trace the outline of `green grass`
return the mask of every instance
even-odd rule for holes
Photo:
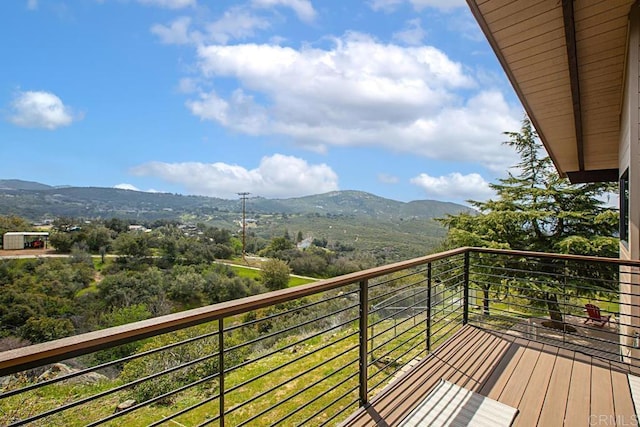
[[[224,418],[229,425],[236,425],[269,408],[268,414],[257,418],[253,423],[259,426],[267,420],[276,420],[303,407],[290,419],[291,423],[298,423],[320,411],[308,425],[314,425],[329,417],[328,413],[321,411],[328,399],[333,399],[357,384],[357,376],[340,385],[351,374],[357,371],[357,363],[350,362],[357,357],[357,335],[337,344],[332,345],[318,340],[298,345],[296,352],[282,351],[233,371],[224,378],[228,392],[225,396],[227,410],[237,407]],[[4,399],[0,405],[0,424],[5,425],[12,417],[20,418],[106,390],[117,385],[118,381],[109,381],[96,385],[80,385],[58,384],[46,387],[23,396]],[[113,425],[147,425],[214,395],[211,402],[178,417],[176,421],[183,425],[194,425],[218,415],[217,382],[213,381],[209,386],[198,386],[183,392],[169,405],[151,405],[118,419]],[[46,425],[81,426],[90,421],[110,415],[118,403],[128,398],[127,393],[118,393],[84,405],[47,419]],[[351,368],[331,377],[306,391],[302,389],[334,372],[334,367],[349,364]],[[332,365],[325,365],[325,361],[348,346],[352,349],[336,360]],[[325,396],[314,403],[306,404],[317,395]],[[357,390],[350,395],[351,400],[357,400]],[[296,378],[300,371],[308,371],[304,376]],[[286,402],[274,408],[270,407],[280,402]],[[272,391],[268,391],[276,385],[281,385]]]
[[[98,288],[96,283],[92,283],[92,284],[85,288],[79,290],[75,295],[76,298],[79,298],[86,294],[98,292]]]
[[[543,301],[539,301],[534,305],[530,299],[523,296],[515,295],[510,295],[499,300],[495,299],[490,301],[489,311],[490,317],[482,316],[482,299],[480,298],[474,302],[480,306],[471,312],[483,317],[481,322],[490,323],[503,329],[511,328],[516,321],[524,319],[535,318],[548,319],[550,316],[548,308]],[[608,300],[606,296],[596,297],[569,295],[567,299],[563,299],[562,295],[558,295],[560,311],[566,316],[586,317],[585,305],[589,303],[595,304],[600,308],[604,315],[611,313],[619,313],[620,306],[618,301]],[[491,298],[496,298],[492,291]],[[609,293],[617,297],[617,293]],[[576,321],[575,320],[566,320],[569,322]]]
[[[97,271],[101,271],[106,267],[112,264],[115,260],[115,258],[111,256],[105,256],[104,260],[104,264],[102,261],[102,257],[99,255],[92,255],[92,260],[94,268]]]
[[[245,277],[253,279],[260,279],[260,270],[258,270],[246,267],[240,266],[229,266],[229,267],[237,276],[241,277]]]
[[[229,266],[232,271],[239,277],[246,277],[259,280],[261,279],[260,270],[255,270],[257,269],[238,265]],[[295,276],[290,276],[289,287],[293,287],[317,281],[316,279],[299,277]]]
[[[289,287],[293,287],[305,284],[312,283],[318,280],[318,279],[305,278],[301,277],[291,276],[289,282]]]

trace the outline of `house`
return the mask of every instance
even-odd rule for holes
[[[309,238],[306,238],[296,244],[297,249],[302,250],[309,248],[312,244],[313,242],[313,238],[311,237],[307,237]]]

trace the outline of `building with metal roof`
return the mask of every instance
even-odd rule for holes
[[[8,232],[3,235],[3,250],[32,249],[43,249],[47,247],[49,232]]]

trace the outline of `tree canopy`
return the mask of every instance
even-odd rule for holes
[[[290,271],[289,266],[284,261],[277,259],[272,259],[262,263],[260,274],[265,287],[270,290],[274,290],[286,288],[288,284]]]
[[[468,201],[478,210],[477,214],[462,213],[448,216],[440,221],[449,229],[446,245],[450,247],[471,246],[589,255],[617,256],[618,242],[616,235],[618,228],[617,211],[605,205],[606,196],[615,189],[609,183],[592,183],[572,185],[567,179],[559,176],[550,158],[545,152],[529,119],[524,118],[520,132],[507,132],[508,139],[504,144],[516,150],[521,160],[509,171],[508,176],[489,186],[496,192],[496,197],[486,201]]]
[[[520,132],[507,132],[506,145],[516,150],[520,160],[509,172],[507,177],[489,185],[495,191],[496,197],[486,201],[468,201],[478,212],[474,214],[464,213],[449,216],[440,220],[449,229],[445,247],[471,246],[569,254],[617,257],[619,245],[616,235],[618,230],[618,215],[615,209],[605,206],[605,201],[615,188],[609,183],[592,183],[572,185],[567,179],[559,176],[550,158],[545,152],[529,119],[524,118]],[[519,293],[531,297],[531,301],[546,305],[553,321],[563,321],[556,295],[560,290],[559,284],[550,281],[519,289]],[[495,284],[482,281],[478,284],[484,295],[484,313],[489,314],[489,290]],[[592,273],[596,275],[603,273],[596,268]],[[584,292],[575,287],[574,293]]]

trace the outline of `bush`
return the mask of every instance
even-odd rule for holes
[[[145,304],[136,304],[131,306],[119,308],[113,308],[110,312],[102,314],[99,319],[99,324],[101,328],[105,328],[123,325],[129,323],[143,320],[153,317]],[[134,341],[134,342],[123,344],[119,346],[99,351],[94,354],[94,360],[98,363],[103,363],[123,358],[132,355],[144,343],[140,341]]]
[[[131,391],[133,399],[140,403],[161,395],[205,377],[214,375],[219,372],[218,357],[218,337],[215,335],[177,346],[165,351],[161,351],[130,361],[125,365],[120,377],[124,381],[128,382],[179,366],[186,363],[205,356],[212,356],[207,359],[137,385]],[[182,341],[208,333],[216,326],[205,324],[186,330],[182,330],[152,338],[139,349],[140,353]],[[250,350],[244,347],[225,354],[225,366],[228,368],[241,362]],[[210,382],[204,383],[199,387],[217,387],[217,376],[213,376]],[[234,336],[225,334],[225,345],[231,348],[234,344]],[[160,404],[169,404],[174,401],[174,397],[168,397],[159,401]]]
[[[38,343],[45,342],[73,335],[75,331],[73,324],[69,319],[64,319],[44,317],[30,317],[20,329],[20,333],[21,337],[34,343]]]
[[[176,274],[169,285],[168,290],[168,294],[171,299],[187,306],[197,307],[201,305],[204,297],[205,280],[202,275],[195,272],[185,272],[187,273]]]
[[[284,289],[288,286],[290,270],[288,265],[283,261],[276,259],[272,259],[262,264],[261,270],[261,277],[266,288],[270,290]]]

